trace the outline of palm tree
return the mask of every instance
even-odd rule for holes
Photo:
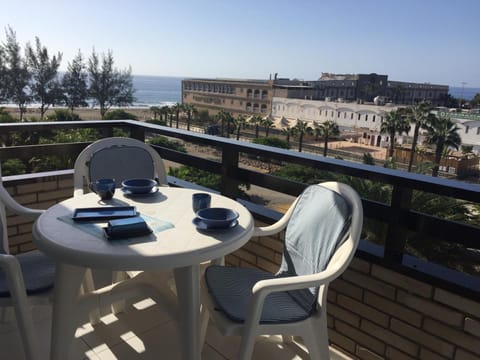
[[[316,130],[318,129],[319,133],[319,135],[323,137],[324,141],[324,147],[323,156],[325,157],[327,156],[328,146],[328,141],[330,137],[337,136],[341,133],[338,126],[335,121],[331,120],[328,120],[324,122],[320,124],[319,124]]]
[[[414,159],[416,146],[418,141],[419,131],[422,128],[424,128],[428,120],[430,114],[431,106],[430,102],[426,101],[422,101],[411,107],[407,109],[407,118],[410,123],[414,124],[414,131],[408,166],[408,172],[411,172],[412,167]]]
[[[184,104],[183,107],[187,115],[187,131],[190,131],[191,120],[192,118],[192,114],[196,113],[196,109],[194,105],[190,104]]]
[[[179,103],[175,103],[172,107],[173,112],[175,113],[176,123],[176,127],[178,130],[179,126],[179,114],[182,110],[183,109],[183,105]]]
[[[165,105],[160,108],[160,114],[165,116],[165,124],[167,124],[168,120],[168,116],[170,112],[170,109],[168,105]],[[170,125],[171,127],[171,124]]]
[[[161,114],[160,108],[156,106],[151,106],[149,110],[153,112],[154,120],[158,119],[157,118],[157,115]]]
[[[247,122],[246,117],[245,115],[241,114],[237,116],[236,122],[237,128],[236,139],[239,140],[240,136],[240,132],[242,128],[243,127],[245,126]]]
[[[295,136],[296,132],[296,131],[295,127],[293,127],[287,126],[287,127],[282,129],[282,134],[286,136],[286,140],[289,145],[290,145],[290,137],[291,137]]]
[[[224,136],[225,130],[225,124],[227,127],[227,138],[229,137],[230,133],[231,126],[234,121],[234,119],[230,112],[227,112],[223,110],[221,110],[217,115],[217,119],[221,121],[221,136]]]
[[[401,111],[395,111],[395,110],[387,113],[382,123],[380,128],[380,132],[389,134],[390,140],[389,148],[388,157],[392,158],[394,153],[395,139],[396,133],[401,134],[404,132],[408,132],[410,128],[409,124],[405,117],[403,116]]]
[[[443,152],[445,147],[453,147],[458,150],[461,143],[461,138],[458,133],[459,129],[457,125],[451,120],[450,116],[432,116],[426,126],[427,130],[427,143],[436,145],[435,151],[434,166],[432,172],[432,176],[438,176],[439,167]]]
[[[303,143],[303,139],[305,134],[312,134],[313,130],[308,124],[306,121],[302,121],[298,119],[296,124],[295,127],[295,132],[299,137],[299,146],[298,151],[301,152],[302,150]]]
[[[274,123],[273,118],[271,114],[269,114],[262,118],[260,125],[264,127],[265,131],[265,137],[268,137],[269,133],[269,130],[274,127]]]
[[[260,116],[256,115],[250,118],[249,123],[255,126],[255,138],[258,138],[259,134],[259,127],[262,121],[262,119]]]

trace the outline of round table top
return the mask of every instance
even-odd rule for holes
[[[34,226],[34,242],[37,247],[60,262],[78,266],[116,270],[151,270],[189,266],[220,257],[232,252],[244,245],[252,236],[254,225],[253,217],[243,205],[229,198],[211,193],[211,207],[223,207],[235,210],[239,213],[238,225],[229,229],[207,230],[199,230],[192,222],[195,216],[192,206],[192,194],[200,191],[190,189],[167,187],[160,187],[158,192],[145,196],[129,196],[120,189],[116,190],[114,198],[103,202],[94,192],[68,199],[51,207],[39,217]],[[103,235],[100,228],[107,223],[75,223],[71,218],[75,209],[99,206],[135,206],[138,212],[151,220],[157,220],[163,224],[168,223],[174,227],[155,231],[147,236],[116,240],[108,240]]]

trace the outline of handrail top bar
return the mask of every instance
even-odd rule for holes
[[[126,126],[141,128],[167,136],[195,141],[214,146],[228,146],[233,151],[251,153],[259,155],[267,154],[272,158],[280,159],[288,162],[299,163],[312,166],[321,165],[321,170],[332,171],[391,184],[403,188],[408,188],[435,193],[475,202],[480,202],[480,185],[449,179],[434,177],[427,175],[411,173],[404,171],[369,165],[338,159],[324,157],[319,155],[299,152],[240,141],[233,139],[211,135],[195,133],[190,131],[133,120],[89,120],[83,121],[4,123],[0,124],[0,131],[18,131],[33,128],[32,130],[42,130],[46,128],[76,128]]]

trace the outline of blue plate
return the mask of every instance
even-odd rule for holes
[[[233,228],[238,225],[238,220],[234,220],[225,226],[223,227],[210,227],[198,217],[195,217],[192,221],[192,222],[196,227],[197,229],[202,230],[207,230],[211,231],[220,230],[230,229]]]

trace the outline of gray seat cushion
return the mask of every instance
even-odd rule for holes
[[[41,293],[49,290],[53,288],[55,275],[55,262],[40,251],[31,251],[31,252],[20,254],[16,256],[20,264],[22,271],[27,294],[31,295],[32,294]],[[0,297],[10,297],[10,295],[5,275],[2,269],[0,271]]]
[[[205,276],[206,284],[218,310],[223,312],[227,317],[236,322],[242,323],[245,321],[247,308],[251,295],[251,291],[256,282],[262,280],[275,278],[274,274],[257,269],[217,266],[211,266],[206,269]],[[267,296],[266,298],[261,316],[260,323],[286,323],[299,321],[305,319],[311,315],[311,309],[306,309],[293,298],[289,292],[277,292]]]
[[[311,185],[300,196],[287,226],[283,260],[279,271],[276,275],[256,269],[212,266],[207,269],[205,275],[206,282],[210,293],[219,310],[223,311],[227,317],[237,322],[244,322],[252,288],[257,281],[279,277],[305,275],[323,272],[337,247],[345,240],[351,221],[351,210],[346,200],[336,192],[318,185]],[[305,319],[317,310],[318,288],[296,290],[273,293],[266,298],[261,317],[260,323],[282,323],[293,322]]]
[[[319,185],[313,185],[306,188],[299,198],[286,229],[284,253],[279,273],[282,276],[308,275],[322,272],[326,267],[336,249],[346,238],[351,222],[351,210],[349,205],[343,197],[334,191]],[[299,303],[306,308],[315,307],[318,288],[310,288],[310,293],[314,296],[309,296],[303,292],[297,293],[293,295]]]

